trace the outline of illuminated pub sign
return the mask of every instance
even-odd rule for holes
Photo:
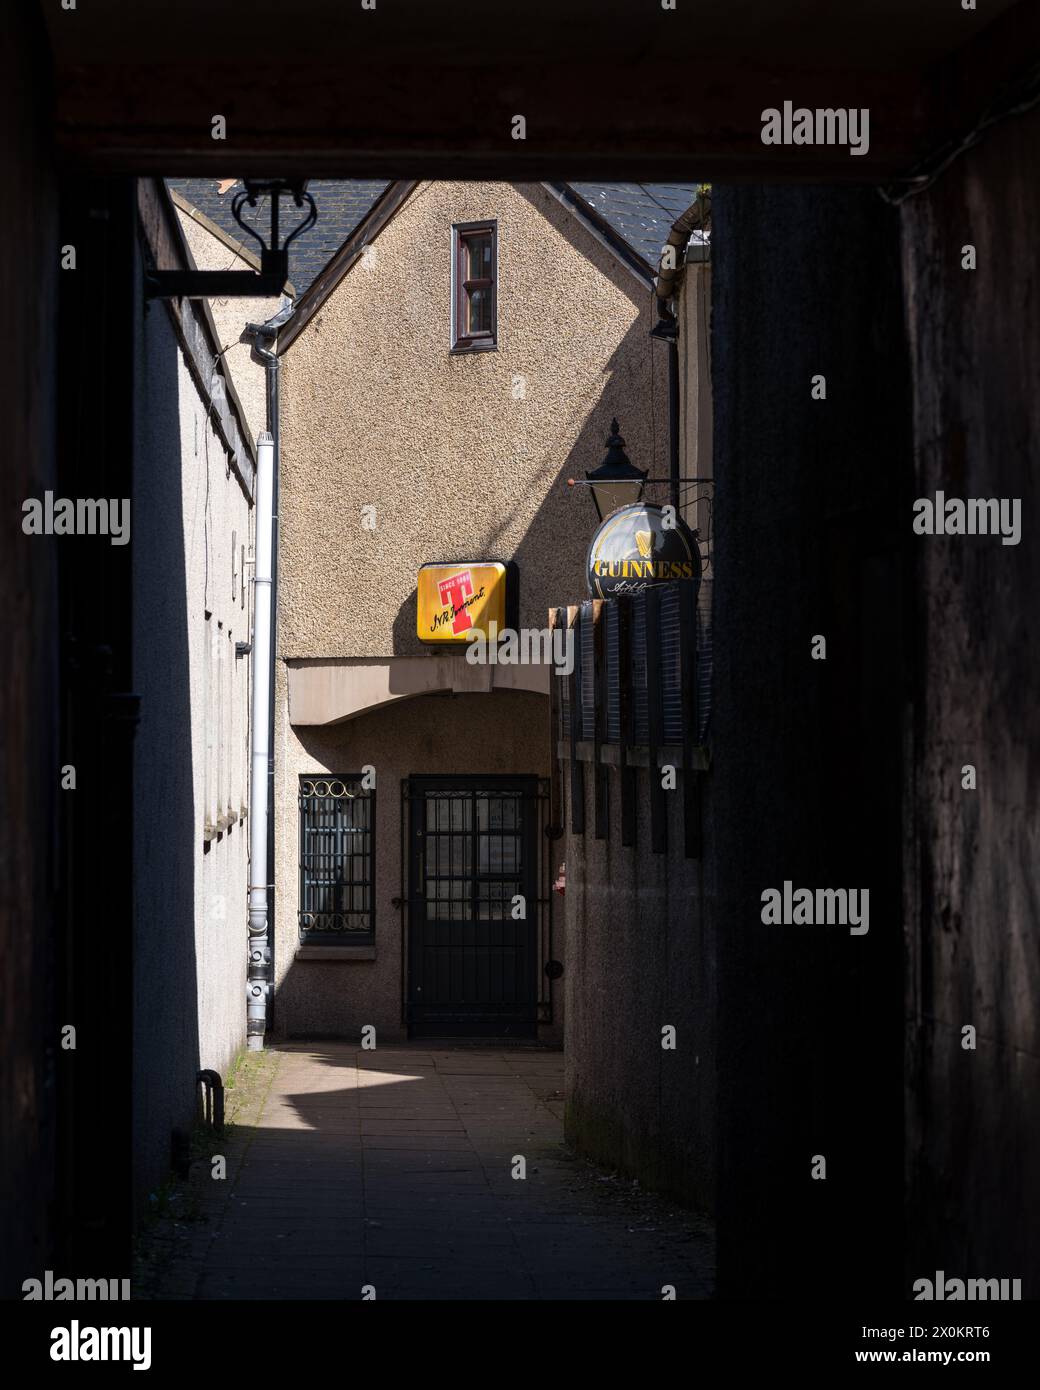
[[[472,634],[479,633],[488,638],[488,624],[495,622],[499,631],[508,626],[507,611],[508,566],[500,561],[423,565],[418,572],[417,593],[417,635],[421,641],[431,643],[466,643]]]
[[[633,503],[621,508],[606,519],[595,533],[588,554],[588,585],[593,597],[604,598],[638,594],[655,585],[673,582],[700,582],[701,560],[695,536],[672,509],[643,503]]]

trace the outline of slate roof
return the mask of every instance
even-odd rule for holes
[[[307,189],[314,197],[319,212],[316,224],[292,243],[289,250],[289,277],[298,298],[303,293],[369,211],[388,185],[387,180],[311,180]],[[259,253],[259,245],[239,227],[231,213],[231,199],[242,186],[238,181],[221,195],[219,191],[221,181],[214,178],[166,179],[166,184],[236,241],[242,243],[255,253]],[[244,217],[267,237],[270,225],[270,209],[259,202],[256,210],[245,208]],[[283,229],[291,230],[300,217],[291,200],[282,199],[280,219]]]
[[[698,184],[646,183],[603,183],[569,183],[570,188],[593,207],[645,262],[655,271],[659,264],[662,247],[674,222],[695,201]]]
[[[588,203],[654,272],[658,267],[662,247],[676,218],[695,201],[697,184],[572,183],[567,186],[583,201]],[[316,225],[294,241],[290,248],[290,280],[299,298],[376,203],[389,184],[384,180],[312,180],[308,186],[319,208]],[[166,179],[166,183],[234,240],[257,252],[258,245],[242,231],[231,214],[231,200],[241,184],[237,182],[220,194],[221,181],[214,178]],[[266,234],[269,228],[269,211],[260,204],[256,211],[246,208],[246,218]],[[283,201],[283,225],[294,226],[295,208]]]

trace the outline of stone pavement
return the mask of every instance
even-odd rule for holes
[[[563,1054],[538,1049],[392,1045],[367,1052],[350,1043],[282,1044],[266,1062],[272,1073],[248,1126],[237,1125],[224,1182],[211,1182],[203,1164],[204,1219],[188,1236],[151,1297],[211,1299],[361,1299],[363,1286],[373,1286],[379,1299],[662,1299],[662,1286],[673,1285],[679,1299],[709,1297],[713,1255],[710,1228],[696,1217],[578,1160],[562,1146]],[[526,1160],[526,1178],[512,1177],[515,1156]]]

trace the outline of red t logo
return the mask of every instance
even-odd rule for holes
[[[438,592],[442,605],[452,607],[452,634],[456,635],[473,627],[469,612],[463,605],[464,598],[472,595],[473,591],[471,572],[467,570],[444,580],[438,582]]]

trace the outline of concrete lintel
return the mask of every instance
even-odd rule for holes
[[[288,661],[289,720],[292,725],[327,725],[351,719],[372,709],[425,694],[445,692],[486,694],[498,690],[525,690],[548,695],[551,672],[550,666],[518,665],[498,666],[469,664],[461,652],[432,656],[401,657],[298,662]]]

